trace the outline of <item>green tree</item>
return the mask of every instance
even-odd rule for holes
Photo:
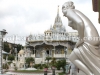
[[[14,55],[10,54],[8,57],[8,61],[9,60],[11,61],[15,59]]]
[[[46,59],[48,62],[48,66],[49,64],[49,60],[51,60],[51,57],[46,57],[45,61]]]
[[[64,59],[62,59],[61,62],[61,66],[63,70],[64,74],[66,69],[65,67],[66,65],[66,60]]]
[[[30,57],[29,57],[25,59],[26,63],[32,67],[32,66],[34,62],[34,58]]]
[[[20,44],[17,44],[17,51],[18,53],[21,49],[25,48]]]
[[[56,58],[52,58],[51,65],[52,66],[56,66]]]
[[[3,59],[7,60],[6,59],[7,55],[3,55]]]
[[[3,49],[4,48],[3,50],[7,52],[10,52],[10,50],[8,42],[4,42],[3,45],[4,43],[3,47],[4,45]]]

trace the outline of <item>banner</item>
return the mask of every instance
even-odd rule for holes
[[[100,0],[92,0],[93,10],[95,12],[99,12],[99,19],[98,17],[99,24],[100,22]]]

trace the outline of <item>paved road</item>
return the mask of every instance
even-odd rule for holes
[[[83,72],[81,71],[80,70],[78,74],[77,72],[77,75],[87,75]],[[68,75],[70,75],[69,73]]]
[[[37,74],[37,73],[31,73],[31,74],[30,73],[15,73],[15,72],[8,72],[6,74],[12,74],[12,75],[44,75],[43,73],[42,74],[40,73],[40,74]],[[77,73],[77,75],[87,75],[84,72],[81,71],[79,71],[79,73]],[[52,75],[52,73],[48,73],[48,75]],[[56,75],[59,75],[56,73]],[[60,72],[59,70],[58,72]],[[57,72],[57,71],[56,71]],[[70,74],[69,75],[70,75]]]

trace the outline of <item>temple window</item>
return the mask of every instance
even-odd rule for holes
[[[51,32],[50,35],[51,37]]]

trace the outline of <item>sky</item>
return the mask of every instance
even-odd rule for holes
[[[63,16],[62,11],[61,9],[63,4],[68,1],[70,0],[67,0],[0,0],[0,30],[5,29],[9,33],[5,36],[4,40],[8,41],[12,43],[19,43],[23,45],[25,45],[25,40],[26,36],[30,35],[30,34],[34,35],[35,34],[44,34],[44,31],[49,29],[51,25],[53,26],[55,18],[57,14],[57,9],[59,4],[59,10],[60,16],[62,20],[63,25],[66,27],[67,32],[76,32],[69,27],[68,26],[67,18]],[[72,0],[70,1],[73,1],[76,9],[81,11],[83,13],[90,19],[97,29],[99,33],[100,36],[100,29],[99,31],[100,25],[98,22],[98,12],[94,12],[92,8],[92,0]],[[14,39],[15,35],[16,37],[15,42]]]

